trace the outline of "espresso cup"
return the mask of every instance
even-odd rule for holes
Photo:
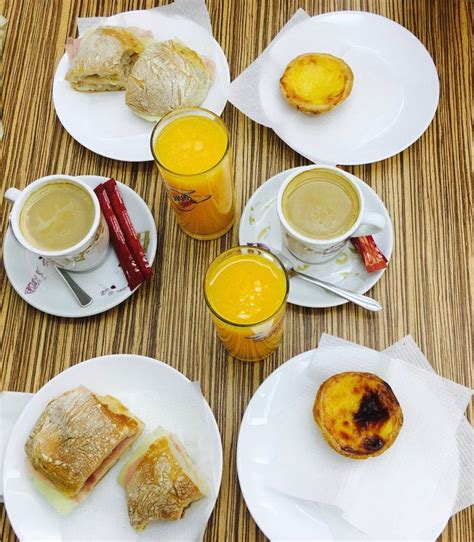
[[[290,175],[281,186],[277,198],[277,212],[286,246],[295,257],[306,263],[315,264],[324,263],[336,257],[344,248],[351,237],[370,235],[380,232],[385,226],[385,217],[379,213],[367,212],[363,193],[354,178],[337,167],[312,165]]]
[[[23,247],[33,253],[48,259],[59,267],[72,271],[88,271],[100,265],[107,254],[109,243],[109,230],[101,211],[98,199],[93,190],[85,183],[77,178],[65,175],[50,175],[34,181],[21,191],[15,188],[8,188],[3,196],[13,204],[10,219],[10,223],[14,236]],[[22,215],[22,209],[30,212],[36,202],[41,207],[37,212],[36,223],[45,224],[50,220],[53,226],[48,231],[48,239],[54,239],[56,230],[58,242],[62,240],[67,245],[57,249],[45,248],[31,233],[32,228],[28,229],[26,225],[26,220]],[[64,187],[57,186],[56,194],[63,190],[60,201],[54,202],[54,211],[47,209],[48,205],[53,206],[51,202],[44,199],[49,187],[56,184]],[[56,227],[62,211],[67,207],[66,215],[60,227]],[[72,196],[76,188],[77,194],[74,200]],[[79,201],[84,203],[83,208],[79,208]],[[42,233],[35,232],[39,240]],[[68,239],[75,239],[69,243]],[[85,208],[88,214],[85,216]]]

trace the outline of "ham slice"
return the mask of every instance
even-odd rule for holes
[[[89,477],[80,491],[75,497],[80,502],[95,486],[105,475],[127,450],[136,440],[140,434],[139,433],[129,437],[125,438],[112,452],[102,463]]]
[[[81,41],[84,38],[81,36],[77,38],[68,37],[65,46],[65,51],[67,55],[70,62],[72,61],[77,54],[79,50]],[[153,35],[152,31],[143,29],[136,27],[128,27],[128,29],[139,38],[145,39],[153,39]],[[89,31],[88,29],[84,35]]]
[[[75,39],[71,37],[68,37],[65,46],[65,50],[69,60],[71,62],[73,59],[77,54],[79,50],[80,44],[82,38],[80,37],[79,37]]]

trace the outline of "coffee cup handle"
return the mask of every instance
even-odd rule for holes
[[[15,203],[21,194],[22,192],[19,190],[15,188],[11,187],[5,191],[4,196],[5,199],[12,203]]]
[[[370,212],[363,215],[362,221],[360,225],[353,233],[350,237],[359,237],[363,236],[376,234],[380,232],[384,229],[386,222],[384,216],[378,213]]]

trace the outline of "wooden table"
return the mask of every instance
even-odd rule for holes
[[[386,307],[382,314],[372,314],[349,304],[334,309],[314,310],[289,306],[284,341],[278,352],[265,362],[250,364],[230,360],[216,336],[206,309],[201,287],[205,270],[216,254],[238,243],[237,223],[231,234],[213,242],[197,242],[185,236],[176,225],[153,163],[131,164],[105,159],[83,148],[66,133],[56,117],[51,100],[51,83],[67,36],[76,34],[76,16],[108,15],[127,10],[151,7],[158,2],[133,0],[0,0],[0,10],[10,19],[5,48],[4,138],[2,162],[2,191],[10,186],[23,187],[34,179],[52,173],[111,175],[130,185],[145,199],[155,216],[159,237],[155,279],[117,308],[89,319],[71,320],[48,316],[28,306],[12,289],[1,265],[1,389],[34,392],[65,368],[91,357],[119,352],[142,354],[162,360],[199,382],[219,424],[224,448],[224,470],[219,500],[207,528],[206,540],[265,541],[247,510],[239,488],[236,467],[237,438],[242,415],[255,390],[274,369],[295,355],[316,346],[322,331],[381,350],[407,334],[412,334],[439,374],[472,388],[471,309],[469,261],[472,202],[471,179],[471,43],[472,3],[459,0],[326,0],[302,2],[295,0],[207,0],[214,33],[227,55],[233,79],[259,54],[298,7],[305,7],[311,15],[341,9],[368,10],[388,17],[407,27],[422,41],[435,59],[441,82],[440,104],[435,119],[422,138],[401,154],[378,163],[349,169],[376,190],[389,209],[395,227],[395,246],[390,269],[370,293]],[[222,115],[231,133],[239,211],[256,188],[279,171],[308,163],[268,129],[254,123],[229,104]],[[465,542],[474,539],[473,512],[465,510],[450,521],[439,540]],[[16,540],[2,506],[0,530],[3,542]],[[2,204],[2,224],[4,233],[10,206]]]

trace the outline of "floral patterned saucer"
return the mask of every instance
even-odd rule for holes
[[[6,233],[3,245],[3,256],[6,273],[14,289],[26,302],[37,309],[49,314],[71,318],[91,316],[109,310],[122,302],[132,295],[115,253],[111,246],[104,262],[100,267],[90,271],[71,274],[74,279],[94,300],[89,307],[80,307],[62,281],[57,272],[46,260],[26,250],[17,242],[9,228]],[[157,231],[153,217],[147,205],[135,191],[122,183],[118,183],[120,191],[135,228],[139,235],[150,263],[154,261],[157,245]],[[108,179],[104,177],[87,175],[78,177],[93,188]]]
[[[288,250],[282,241],[280,226],[276,210],[276,201],[279,188],[288,175],[303,168],[294,168],[280,173],[266,181],[251,197],[244,208],[241,219],[239,233],[240,244],[259,242],[281,251],[295,263],[297,269],[326,281],[359,293],[366,293],[383,276],[384,270],[371,273],[367,272],[356,249],[349,243],[336,259],[324,264],[314,265],[306,264],[296,259]],[[294,276],[290,282],[289,302],[301,306],[315,308],[333,307],[346,303],[348,301]],[[353,176],[354,181],[358,182],[366,200],[367,210],[379,212],[385,216],[387,225],[382,232],[374,236],[375,241],[386,258],[390,261],[393,245],[393,228],[387,209],[375,191],[357,177]]]

